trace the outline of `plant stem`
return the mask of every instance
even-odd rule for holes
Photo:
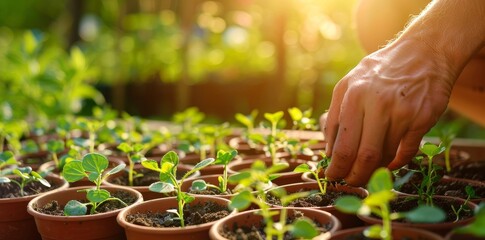
[[[391,240],[392,238],[392,234],[391,221],[390,216],[389,207],[387,203],[385,203],[381,205],[382,216],[383,224],[383,228],[386,233],[384,240]]]
[[[57,168],[60,170],[60,165],[57,154],[54,152],[52,153],[52,157],[56,167]]]
[[[133,186],[133,178],[134,164],[131,158],[130,154],[126,155],[128,156],[129,166],[128,178],[129,186]]]
[[[287,211],[286,207],[282,207],[280,211],[280,221],[279,221],[281,226],[285,226],[286,225]],[[284,233],[285,233],[284,229],[277,231],[278,233],[278,240],[283,240],[284,238]]]
[[[322,186],[322,184],[318,175],[319,171],[313,172],[312,170],[312,173],[314,176],[316,180],[319,187],[321,193],[324,195],[326,194],[326,190],[327,182],[326,176],[324,179],[325,183],[325,186]]]
[[[432,167],[433,167],[432,161],[433,157],[431,156],[429,156],[428,159],[428,181],[426,187],[426,193],[425,191],[427,201],[427,205],[431,206],[433,205],[432,201],[432,197],[430,193],[431,193],[432,183],[432,177],[433,171]]]
[[[444,153],[445,157],[445,161],[446,171],[449,172],[451,171],[450,156],[450,146],[447,146]]]
[[[221,192],[223,193],[227,191],[228,174],[227,171],[227,165],[228,164],[224,165],[223,178],[223,180]]]

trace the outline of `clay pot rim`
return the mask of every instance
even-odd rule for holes
[[[56,174],[50,174],[45,177],[48,181],[48,178],[52,178],[58,180],[61,185],[57,188],[48,191],[35,194],[21,197],[11,198],[0,198],[0,204],[3,204],[25,200],[31,200],[42,195],[56,191],[60,191],[64,189],[69,189],[69,183],[63,178]],[[6,177],[11,176],[17,176],[15,175],[9,175]]]
[[[148,233],[149,234],[155,234],[172,233],[176,234],[180,232],[198,232],[202,229],[206,228],[208,229],[217,222],[221,220],[237,213],[236,209],[229,213],[229,215],[218,220],[197,225],[192,225],[183,227],[170,227],[164,228],[150,227],[138,225],[130,223],[125,220],[127,215],[133,211],[138,211],[137,207],[156,202],[175,202],[174,208],[176,208],[176,197],[169,197],[165,198],[154,199],[134,204],[121,210],[118,215],[116,219],[119,225],[125,229],[126,232],[128,229],[131,231]],[[208,201],[212,200],[225,202],[229,205],[230,201],[221,197],[206,195],[199,195],[196,199]]]
[[[341,224],[339,219],[331,213],[324,211],[312,208],[287,207],[286,208],[287,210],[307,212],[312,212],[316,214],[320,214],[325,215],[331,219],[329,220],[335,224],[326,233],[322,233],[318,236],[323,236],[323,239],[327,239],[328,235],[332,232],[337,232],[341,228]],[[212,240],[216,236],[220,236],[219,230],[222,228],[229,217],[227,218],[222,219],[214,224],[211,228],[209,232]],[[231,216],[230,217],[234,218],[247,215],[254,215],[262,218],[262,216],[255,213],[261,209],[252,209],[254,210],[249,210],[237,213]],[[270,210],[275,210],[279,211],[283,208],[270,208]],[[245,226],[244,223],[238,225],[241,226]]]
[[[253,159],[246,159],[239,161],[232,162],[228,164],[228,174],[235,174],[250,168],[251,164],[256,160],[260,160],[263,161],[268,167],[268,164],[272,164],[272,160],[268,157],[260,159],[261,158]],[[299,159],[283,159],[287,162],[290,163],[290,169],[291,167],[291,163],[296,163],[299,165],[304,163],[308,163],[310,162],[305,160]],[[293,168],[289,171],[285,172],[286,171],[274,173],[276,176],[276,174],[281,176],[296,175],[300,175],[303,173],[299,173],[293,172]],[[235,166],[244,165],[248,163],[248,167],[238,170],[234,170],[233,167]]]
[[[35,210],[33,206],[34,203],[38,202],[38,200],[43,198],[48,197],[54,194],[65,194],[72,191],[76,192],[90,187],[81,186],[79,187],[69,188],[57,191],[53,191],[48,194],[38,196],[30,201],[27,206],[27,212],[36,218],[49,220],[54,221],[66,222],[67,221],[71,222],[76,221],[82,221],[107,218],[115,216],[122,210],[128,208],[126,207],[103,213],[99,213],[91,215],[75,216],[58,216],[41,213]],[[101,189],[121,190],[129,192],[136,196],[137,200],[132,204],[127,207],[143,202],[142,194],[136,190],[125,187],[111,186],[101,186]]]
[[[334,185],[327,185],[327,191],[339,191],[339,187],[344,188],[340,190],[344,190],[341,192],[350,192],[348,191],[344,191],[346,190],[355,189],[360,191],[366,194],[360,196],[364,198],[368,196],[368,192],[365,188],[359,187],[354,187],[346,185],[336,184]],[[267,193],[272,190],[278,188],[289,187],[298,186],[302,186],[299,188],[314,188],[319,191],[319,187],[318,184],[315,180],[314,182],[302,182],[289,184],[277,186],[273,188],[266,191],[265,192]]]
[[[417,232],[424,235],[428,237],[432,237],[432,239],[440,240],[443,239],[441,236],[431,231],[422,229],[409,227],[399,226],[392,226],[392,231],[396,230]],[[360,226],[362,227],[358,227],[340,230],[335,233],[331,235],[331,239],[336,235],[342,236],[346,236],[347,234],[351,234],[354,232],[361,232],[370,226]]]

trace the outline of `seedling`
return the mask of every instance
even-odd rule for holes
[[[319,187],[320,193],[325,196],[327,188],[328,182],[328,181],[326,177],[322,178],[320,178],[319,174],[327,168],[330,163],[331,159],[329,157],[328,158],[324,152],[320,152],[323,158],[323,159],[319,161],[316,167],[316,168],[311,169],[313,168],[307,163],[303,163],[298,166],[293,170],[294,172],[303,173],[309,172],[313,175]]]
[[[111,196],[110,192],[104,189],[101,189],[101,185],[104,179],[105,179],[110,175],[117,173],[125,168],[126,164],[122,163],[109,171],[105,172],[109,163],[107,158],[103,155],[96,153],[89,153],[84,156],[82,160],[73,160],[66,163],[63,169],[62,176],[69,182],[75,182],[85,178],[94,183],[96,187],[80,190],[86,192],[86,197],[89,202],[85,203],[82,203],[76,200],[70,200],[64,208],[64,214],[67,216],[78,216],[87,214],[87,206],[91,206],[89,214],[94,214],[99,206],[105,202],[110,201],[117,201],[126,206],[128,205],[121,200],[121,199]]]
[[[12,173],[20,177],[20,181],[18,181],[12,178],[2,177],[0,177],[0,183],[7,183],[11,182],[14,183],[19,186],[20,190],[20,194],[21,196],[25,196],[25,189],[24,189],[26,185],[32,182],[39,182],[43,185],[47,187],[51,187],[50,183],[39,174],[37,172],[33,171],[31,167],[19,167],[12,170]]]
[[[478,238],[484,238],[485,236],[485,203],[483,202],[478,205],[478,206],[475,210],[475,220],[471,223],[468,225],[455,229],[454,232],[461,234],[470,234],[477,237]]]
[[[310,145],[315,143],[319,141],[314,139],[306,141],[302,141],[299,139],[289,139],[285,141],[284,140],[283,144],[285,151],[289,153],[291,155],[292,159],[297,159],[297,158],[299,154],[307,156],[315,156],[314,152],[309,147]]]
[[[62,152],[65,148],[64,142],[61,140],[55,140],[51,139],[53,140],[49,140],[47,144],[47,149],[48,151],[51,155],[57,169],[61,170],[63,166],[62,167],[58,157],[58,154]]]
[[[293,108],[289,108],[288,111],[293,122],[293,126],[292,129],[297,130],[316,130],[316,121],[312,116],[312,110],[311,108],[307,110],[303,111],[298,108],[294,107]]]
[[[256,118],[258,114],[258,110],[254,109],[256,110],[250,111],[252,112],[248,115],[245,115],[241,113],[236,113],[235,115],[235,119],[243,125],[244,125],[245,129],[245,136],[246,138],[254,132],[255,122]]]
[[[218,165],[222,165],[224,166],[223,175],[218,177],[218,182],[219,182],[218,186],[211,184],[206,183],[204,180],[196,180],[192,182],[192,184],[191,188],[195,190],[204,190],[208,188],[212,188],[217,189],[220,193],[224,193],[227,192],[228,179],[227,166],[236,156],[238,151],[234,150],[227,152],[223,150],[219,150],[215,161],[214,164]]]
[[[182,128],[181,132],[188,132],[192,131],[193,127],[203,121],[205,117],[204,113],[200,112],[198,108],[196,107],[191,107],[184,110],[185,111],[175,113],[173,118],[173,122],[182,126]]]
[[[420,146],[420,151],[426,155],[428,159],[427,169],[421,164],[422,158],[418,157],[417,160],[420,168],[420,172],[423,176],[422,182],[418,187],[418,195],[420,196],[420,200],[425,202],[429,206],[433,205],[433,201],[432,199],[435,191],[434,184],[439,181],[441,177],[438,175],[439,166],[433,163],[433,157],[440,154],[445,151],[445,147],[440,145],[438,146],[427,142]]]
[[[374,239],[379,239],[392,240],[392,230],[391,221],[394,220],[404,218],[411,222],[428,223],[433,223],[443,221],[446,217],[444,212],[440,209],[432,206],[421,205],[411,211],[403,213],[391,213],[389,205],[389,202],[397,197],[396,193],[392,191],[393,185],[391,177],[391,172],[385,168],[378,168],[373,174],[367,185],[369,194],[365,199],[361,199],[355,196],[345,196],[341,197],[336,200],[335,207],[342,212],[355,214],[368,215],[372,214],[376,215],[382,219],[382,225],[372,225],[364,231],[364,236]]]
[[[250,140],[254,142],[266,145],[267,151],[271,158],[273,164],[277,164],[278,160],[276,153],[279,143],[280,145],[279,139],[283,138],[285,134],[278,130],[278,125],[284,115],[284,111],[280,111],[273,113],[265,113],[264,116],[266,120],[270,122],[270,130],[269,134],[264,134],[254,133],[249,136]]]
[[[134,178],[141,177],[144,175],[140,173],[137,173],[134,169],[135,164],[137,163],[141,163],[141,161],[145,158],[142,154],[141,152],[143,151],[144,147],[143,145],[138,143],[133,145],[131,145],[127,143],[121,143],[117,148],[126,154],[128,159],[129,164],[128,175],[128,184],[129,186],[133,186],[133,182]]]
[[[260,210],[258,213],[262,216],[266,225],[264,229],[266,235],[266,239],[273,239],[274,236],[279,240],[283,239],[286,232],[291,232],[292,235],[297,238],[311,239],[319,234],[314,225],[309,219],[303,218],[295,220],[292,224],[287,224],[287,213],[286,206],[294,200],[303,197],[308,196],[309,192],[300,192],[288,195],[284,189],[271,192],[280,198],[283,206],[280,210],[271,210],[266,201],[266,195],[265,190],[273,177],[272,175],[287,167],[284,163],[277,163],[268,168],[262,161],[256,160],[252,165],[250,169],[230,176],[228,182],[238,183],[245,189],[241,191],[231,199],[230,207],[240,210],[244,210],[252,204],[256,204]],[[273,218],[279,212],[280,216],[279,220],[275,222]],[[257,192],[254,196],[252,192]]]
[[[89,151],[90,153],[94,153],[97,136],[97,132],[101,127],[102,126],[102,122],[94,119],[78,118],[77,121],[78,126],[83,130],[88,132],[89,134]]]
[[[145,168],[156,171],[160,173],[160,182],[152,183],[149,187],[150,191],[161,193],[168,193],[175,192],[178,205],[178,210],[168,210],[178,216],[172,220],[179,220],[181,224],[181,227],[185,227],[184,215],[183,211],[185,204],[192,202],[195,198],[181,190],[181,187],[185,179],[197,171],[213,163],[215,159],[209,158],[201,161],[194,166],[190,171],[186,172],[180,180],[177,180],[177,167],[179,163],[179,157],[174,151],[170,151],[162,157],[160,164],[154,160],[143,160],[142,164]]]
[[[8,178],[2,176],[4,175],[4,168],[17,165],[18,163],[15,157],[14,156],[13,152],[10,151],[0,152],[0,183],[2,183],[8,181]]]
[[[459,220],[460,220],[460,215],[462,211],[467,211],[467,205],[471,198],[476,198],[476,194],[474,189],[470,186],[469,185],[465,187],[465,191],[467,194],[467,198],[466,198],[464,203],[460,205],[461,206],[457,209],[453,206],[455,205],[451,205],[451,207],[456,217],[455,222]]]

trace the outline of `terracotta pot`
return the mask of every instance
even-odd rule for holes
[[[289,160],[285,160],[289,163],[289,167],[285,169],[281,172],[276,174],[280,176],[272,181],[275,185],[282,185],[301,182],[301,173],[292,172],[297,166],[303,163],[305,163],[308,161],[297,159],[291,159]],[[234,162],[229,163],[228,168],[228,173],[233,174],[249,169],[255,160],[251,159]],[[266,166],[271,166],[273,161],[269,158],[264,158],[260,160],[263,160]]]
[[[466,198],[465,186],[470,186],[474,188],[477,193],[484,193],[485,187],[485,183],[459,178],[442,178],[435,186],[450,184],[456,184],[454,188],[456,190],[450,190],[446,192],[441,191],[437,190],[434,195],[450,196],[453,197]],[[416,187],[412,186],[410,191],[410,188],[397,190],[395,191],[399,193],[405,195],[416,195],[417,193]],[[482,197],[469,199],[473,202],[477,204],[485,200],[485,196],[480,196]],[[460,191],[457,193],[453,193],[453,191]],[[459,194],[457,195],[451,195],[453,194]],[[480,189],[480,191],[476,190]]]
[[[112,240],[125,239],[124,232],[122,228],[116,223],[116,217],[122,209],[115,210],[110,212],[94,214],[95,215],[73,216],[56,216],[41,213],[35,210],[36,206],[42,206],[54,200],[55,200],[62,206],[66,204],[69,200],[85,200],[86,192],[79,192],[79,190],[86,189],[86,187],[76,187],[41,195],[35,198],[29,202],[27,210],[35,219],[37,228],[43,240],[66,239],[97,239]],[[138,200],[134,203],[139,203],[143,201],[142,195],[138,192],[132,189],[121,187],[102,187],[110,192],[120,190],[128,192]]]
[[[210,239],[215,240],[228,240],[221,233],[226,229],[230,229],[235,226],[242,227],[260,226],[264,218],[256,212],[260,210],[251,210],[236,214],[221,220],[217,222],[211,227],[210,232]],[[324,237],[336,232],[340,227],[340,222],[336,217],[329,213],[324,211],[320,211],[315,209],[301,208],[294,208],[288,207],[288,219],[295,215],[295,211],[303,212],[304,216],[309,218],[316,222],[320,223],[321,226],[329,226],[328,233],[322,233],[314,239],[327,239]],[[272,217],[276,222],[279,218],[279,214]]]
[[[343,229],[361,226],[364,224],[356,215],[352,214],[343,213],[337,210],[332,204],[328,206],[314,207],[312,208],[325,211],[335,216],[340,220]],[[342,192],[351,194],[356,194],[363,199],[368,196],[368,192],[364,188],[347,186],[348,185],[330,185],[330,183],[327,187],[327,192]],[[315,180],[315,182],[307,182],[299,183],[284,185],[274,188],[284,188],[288,194],[299,192],[303,190],[310,191],[319,191],[319,187]],[[274,205],[273,207],[282,207],[280,206]]]
[[[477,181],[483,183],[485,182],[485,178],[483,175],[483,173],[485,169],[485,161],[480,161],[468,160],[470,161],[465,161],[461,162],[458,164],[453,165],[451,172],[447,173],[446,172],[444,178],[455,178],[464,179],[472,181]]]
[[[402,239],[411,240],[443,240],[442,237],[434,233],[425,230],[413,228],[403,227],[396,227],[392,226],[392,238],[398,240]],[[362,232],[368,227],[356,227],[358,228],[345,229],[337,232],[331,236],[330,240],[338,240],[359,239],[364,239],[359,237],[363,236]]]
[[[485,239],[484,237],[472,236],[474,235],[468,234],[464,234],[456,233],[453,231],[451,231],[445,236],[445,240],[477,240],[481,240]]]
[[[38,171],[39,167],[44,163],[50,161],[49,153],[46,151],[39,151],[39,152],[24,154],[20,156],[17,157],[18,161],[21,162],[21,166],[30,166],[34,171]]]
[[[169,197],[169,195],[153,192],[149,190],[149,185],[152,183],[143,186],[135,186],[119,185],[112,182],[117,178],[124,177],[128,176],[128,170],[124,171],[121,171],[115,174],[109,176],[103,181],[103,185],[112,187],[117,186],[122,186],[134,189],[142,194],[144,200],[148,200],[160,198]],[[145,168],[141,165],[135,165],[134,169],[139,173],[144,173],[155,172]],[[176,171],[180,172],[181,171],[186,172],[192,170],[191,166],[179,164]],[[191,176],[186,179],[187,180],[193,179],[200,176],[200,172],[198,171]]]
[[[36,228],[34,218],[27,213],[27,206],[29,202],[36,197],[44,193],[39,194],[16,198],[6,198],[0,199],[0,239],[16,240],[35,239],[40,239],[40,236]],[[62,189],[66,189],[69,187],[68,182],[56,175],[51,175],[46,177],[46,180],[50,182],[52,186],[59,186],[55,189],[50,191],[54,191]]]
[[[55,163],[54,161],[49,161],[40,165],[39,170],[39,172],[45,172],[47,171],[52,172],[55,174],[60,174],[59,170],[56,168]],[[86,177],[78,181],[70,183],[70,187],[89,186],[94,186],[95,184],[90,181],[89,181]],[[122,163],[124,162],[120,160],[115,158],[108,158],[109,163],[108,168],[109,169],[110,169],[117,166]]]
[[[169,209],[177,209],[177,202],[175,197],[169,197],[171,198],[155,199],[143,202],[143,203],[131,206],[121,211],[117,218],[118,224],[124,228],[128,240],[137,240],[141,239],[146,240],[171,239],[176,240],[184,240],[207,239],[209,238],[209,228],[216,222],[210,222],[198,225],[188,226],[176,228],[176,227],[159,228],[142,226],[130,223],[125,220],[127,216],[134,213],[155,212],[164,212]],[[211,196],[198,196],[191,204],[203,203],[210,201],[223,205],[228,205],[230,201],[222,198]],[[235,214],[234,210],[231,214]]]
[[[466,225],[470,223],[476,218],[471,217],[470,218],[462,219],[458,221],[454,222],[429,223],[414,223],[393,221],[392,224],[393,227],[403,227],[424,229],[438,234],[444,236],[452,230],[458,227]],[[382,224],[382,219],[371,216],[368,216],[358,215],[359,218],[363,220],[367,224]],[[451,201],[456,203],[457,207],[464,203],[466,200],[458,198],[443,196],[434,196],[433,199],[450,199]],[[414,195],[398,195],[397,201],[403,200]],[[472,211],[478,206],[472,202],[468,202],[467,205]]]
[[[125,153],[117,149],[118,144],[112,143],[105,143],[97,145],[97,150],[104,155],[108,157],[109,160],[111,158],[120,160],[126,163],[128,163],[128,159]],[[149,150],[145,155],[146,158],[155,160],[159,161],[161,157],[163,157],[164,154],[173,149],[172,148],[167,146],[167,145],[162,144],[160,145],[155,147]]]

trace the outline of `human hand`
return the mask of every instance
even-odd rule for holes
[[[441,115],[446,109],[453,85],[458,75],[447,63],[445,59],[426,45],[407,41],[393,44],[366,57],[335,86],[329,111],[321,117],[320,124],[327,142],[326,154],[333,158],[325,173],[328,178],[336,180],[344,179],[348,184],[359,186],[365,185],[375,169],[384,166],[394,169],[401,167],[409,162],[416,154],[421,140],[424,135],[438,120]]]

